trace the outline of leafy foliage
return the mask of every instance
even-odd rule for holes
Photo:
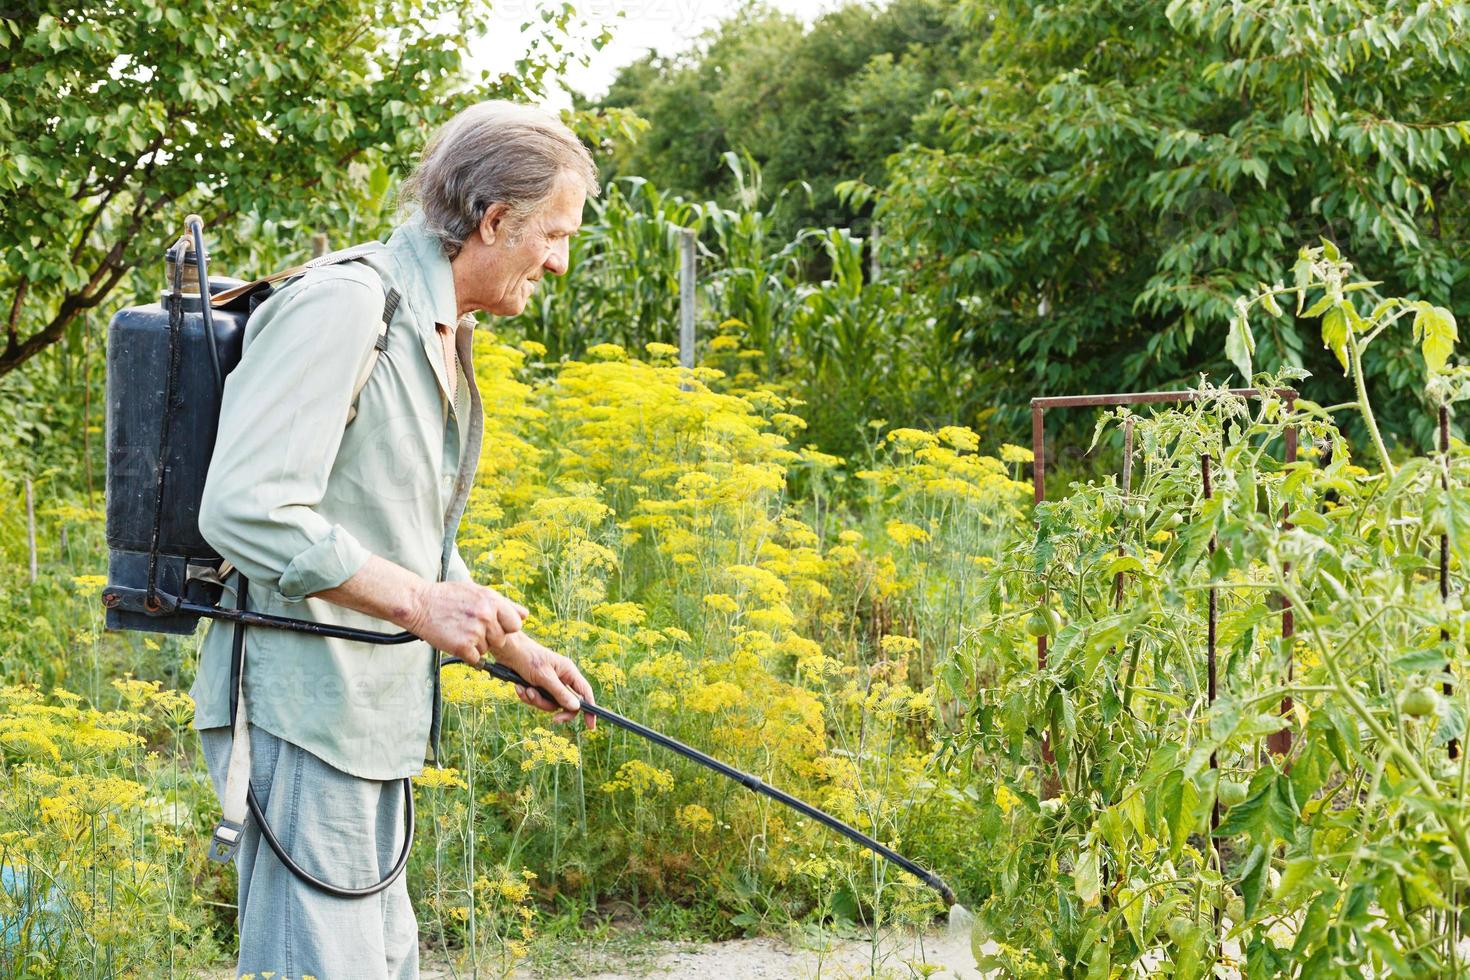
[[[806,29],[797,19],[760,3],[746,3],[706,35],[694,51],[669,57],[653,53],[621,71],[598,106],[629,108],[651,123],[646,138],[614,155],[608,168],[613,176],[639,175],[682,197],[729,199],[737,191],[721,158],[725,152],[749,153],[772,187],[805,184],[811,195],[778,218],[779,234],[789,237],[805,226],[846,225],[853,215],[833,194],[836,182],[853,177],[881,178],[884,158],[918,135],[920,113],[934,89],[959,79],[968,34],[948,16],[953,4],[944,0],[895,0],[880,6],[851,3],[821,15]]]
[[[1458,975],[1466,967],[1459,939],[1470,858],[1465,699],[1459,675],[1467,637],[1461,599],[1467,558],[1470,460],[1465,447],[1395,465],[1383,449],[1361,378],[1359,349],[1399,317],[1413,314],[1424,353],[1419,376],[1428,398],[1445,398],[1443,364],[1454,335],[1454,316],[1429,304],[1389,298],[1360,318],[1351,297],[1368,292],[1334,247],[1302,249],[1293,288],[1267,290],[1237,303],[1236,336],[1255,301],[1278,312],[1277,293],[1321,320],[1329,345],[1341,351],[1359,391],[1359,409],[1379,451],[1377,470],[1356,465],[1330,414],[1311,400],[1281,397],[1281,377],[1261,376],[1257,402],[1206,389],[1195,408],[1139,419],[1120,409],[1099,421],[1098,434],[1127,417],[1138,448],[1139,484],[1090,483],[1036,509],[1037,533],[1009,550],[981,597],[985,611],[946,672],[955,696],[975,705],[953,746],[993,802],[983,819],[986,832],[1010,843],[987,881],[977,935],[984,962],[1019,975],[1100,975],[1164,957],[1177,977],[1207,976],[1218,963],[1252,976]],[[1279,461],[1288,431],[1302,440],[1304,458]],[[1436,558],[1446,562],[1448,593],[1442,597]],[[1285,750],[1268,738],[1288,729],[1293,739]],[[1049,640],[1041,667],[1034,634]]]
[[[378,208],[392,169],[403,169],[431,126],[468,100],[534,94],[549,69],[568,60],[571,51],[551,47],[572,21],[569,7],[550,19],[517,74],[466,82],[462,66],[467,38],[484,26],[487,11],[479,4],[450,0],[408,5],[380,0],[352,0],[293,7],[253,0],[227,5],[112,0],[62,9],[27,5],[0,22],[0,139],[8,149],[0,161],[0,283],[6,331],[0,376],[61,339],[80,314],[103,304],[134,268],[151,267],[181,228],[184,213],[197,210],[213,227],[328,227],[336,234],[377,233],[379,227],[356,228],[353,221],[362,207]],[[232,237],[218,249],[227,263],[252,269],[254,257]]]
[[[1470,261],[1470,153],[1470,35],[1465,4],[1344,0],[1251,4],[1217,0],[1062,2],[966,0],[959,6],[982,41],[963,82],[935,96],[939,138],[897,154],[877,200],[885,230],[906,236],[925,282],[952,302],[974,297],[973,310],[944,302],[998,396],[1017,406],[1030,394],[1167,387],[1223,368],[1213,328],[1230,320],[1234,296],[1288,276],[1279,259],[1293,243],[1324,236],[1380,273],[1390,294],[1416,295],[1440,307],[1463,304]],[[1369,377],[1388,384],[1387,429],[1428,444],[1407,339],[1388,338],[1363,365]],[[1257,337],[1267,363],[1309,367],[1321,378],[1332,363],[1299,323],[1281,320]]]

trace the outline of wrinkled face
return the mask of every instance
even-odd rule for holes
[[[507,214],[503,204],[488,209],[477,233],[467,240],[453,263],[459,314],[481,309],[500,316],[515,316],[523,311],[542,276],[548,273],[558,275],[567,271],[569,240],[580,227],[586,191],[578,179],[566,174],[558,178],[546,203],[521,222]]]

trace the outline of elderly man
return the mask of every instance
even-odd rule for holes
[[[440,716],[437,649],[473,665],[488,653],[552,695],[554,704],[531,689],[517,690],[522,701],[568,722],[594,693],[572,661],[542,646],[520,629],[528,610],[473,580],[453,543],[479,457],[483,419],[470,356],[475,310],[510,317],[521,312],[542,276],[567,271],[569,238],[579,227],[585,197],[597,192],[595,167],[582,143],[554,117],[525,106],[487,101],[460,112],[433,138],[404,190],[412,212],[384,245],[353,252],[359,259],[317,265],[270,296],[249,319],[242,360],[228,378],[200,518],[201,533],[247,580],[249,609],[377,631],[405,628],[426,641],[389,647],[256,627],[245,632],[241,700],[248,708],[248,779],[275,835],[294,864],[337,888],[364,889],[382,880],[403,843],[404,780],[437,755]],[[250,819],[237,849],[240,972],[360,980],[417,976],[417,926],[403,877],[370,898],[339,898],[305,882],[277,859]],[[195,684],[196,720],[216,791],[225,800],[233,743],[230,716],[232,625],[215,621],[204,640]],[[240,600],[238,575],[227,582]]]

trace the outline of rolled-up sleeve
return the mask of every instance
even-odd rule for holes
[[[224,387],[218,433],[201,501],[199,528],[206,541],[247,576],[293,602],[344,583],[368,560],[370,553],[343,525],[330,522],[317,512],[342,441],[355,385],[377,338],[383,302],[382,288],[364,277],[374,274],[337,266],[314,271],[268,300],[253,314],[244,354]]]

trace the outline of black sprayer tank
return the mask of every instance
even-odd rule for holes
[[[206,581],[222,559],[202,538],[198,526],[199,506],[216,436],[223,378],[239,362],[248,308],[244,303],[213,310],[211,316],[220,375],[216,371],[199,293],[182,293],[183,313],[166,459],[160,459],[170,364],[169,291],[165,290],[159,302],[122,309],[110,320],[107,351],[106,446],[107,450],[106,523],[109,550],[107,628],[190,634],[199,617],[186,614],[150,615],[135,606],[148,587],[151,541],[158,520],[157,590],[173,597],[211,603],[219,598],[219,589]],[[209,277],[211,295],[240,284],[238,279]],[[160,505],[158,496],[160,464],[165,468]],[[125,595],[128,601],[113,603],[116,595]]]

